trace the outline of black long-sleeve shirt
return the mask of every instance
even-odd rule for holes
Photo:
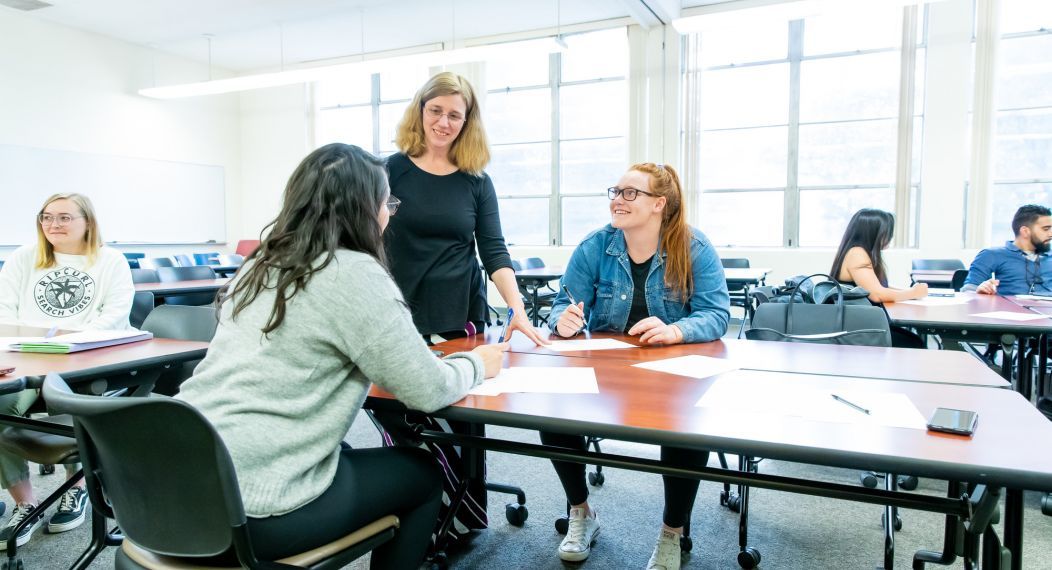
[[[432,334],[461,330],[468,321],[481,322],[486,320],[487,303],[485,281],[478,264],[480,258],[489,274],[512,264],[502,233],[495,189],[488,175],[475,176],[459,171],[443,176],[431,174],[420,169],[405,154],[397,153],[387,158],[391,193],[402,201],[397,214],[391,218],[385,233],[385,245],[392,275],[404,294],[420,334]]]

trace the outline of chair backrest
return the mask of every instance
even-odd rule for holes
[[[197,265],[194,260],[190,255],[184,254],[178,254],[171,256],[175,261],[175,266],[180,267],[191,267]]]
[[[155,337],[208,342],[213,338],[217,327],[216,310],[212,307],[177,305],[170,305],[164,304],[153,309],[142,324],[141,330],[152,332]]]
[[[260,244],[260,240],[239,240],[235,252],[239,255],[246,257],[248,256],[258,248]]]
[[[152,292],[135,292],[130,315],[130,324],[136,328],[140,328],[153,309],[155,300]]]
[[[957,259],[916,259],[912,261],[912,270],[954,270],[965,269],[963,262]]]
[[[744,258],[721,258],[721,263],[723,268],[750,268],[750,263],[748,259]]]
[[[207,266],[190,266],[188,267],[162,267],[157,269],[157,274],[159,278],[160,282],[173,282],[191,280],[196,280],[215,279],[216,275],[213,269]]]
[[[0,268],[2,268],[4,264],[4,261],[2,260],[0,260]]]
[[[227,449],[207,419],[185,402],[161,396],[145,398],[111,398],[74,394],[60,376],[50,373],[45,380],[43,390],[50,413],[71,415],[92,505],[110,505],[114,517],[126,537],[141,547],[159,554],[174,556],[217,556],[236,544],[235,527],[243,527],[246,521],[235,472]]]
[[[176,265],[175,261],[170,257],[160,257],[158,258],[140,259],[140,267],[145,268],[156,269],[164,267],[175,267]]]
[[[124,252],[123,254],[127,260],[131,269],[140,268],[140,260],[145,257],[145,253],[134,253]]]
[[[240,266],[244,261],[244,256],[237,254],[223,255],[221,254],[217,256],[217,264],[224,266]]]
[[[523,269],[545,268],[545,263],[541,258],[537,257],[530,257],[521,261]]]
[[[132,268],[131,271],[133,283],[159,283],[160,279],[158,275],[157,270],[145,268]]]
[[[957,269],[952,276],[951,285],[954,291],[961,291],[962,288],[969,273],[969,270],[965,269]]]
[[[513,271],[519,271],[523,269],[522,263],[518,260],[512,260],[511,263]]]
[[[211,265],[218,264],[218,252],[210,252],[206,253],[192,253],[194,265]]]

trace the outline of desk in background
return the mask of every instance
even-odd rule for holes
[[[230,278],[218,278],[211,279],[153,283],[139,283],[135,284],[135,288],[136,292],[149,292],[153,293],[155,297],[162,298],[168,296],[173,296],[197,293],[215,293],[230,281]]]
[[[540,289],[552,281],[561,279],[565,268],[558,266],[524,269],[515,271],[516,280],[525,293],[530,304],[530,316],[532,324],[536,327],[540,325],[540,310],[539,301],[541,296]]]

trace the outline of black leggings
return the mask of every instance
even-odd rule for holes
[[[699,480],[663,476],[664,490],[664,502],[663,523],[671,528],[683,527],[688,522],[699,485]],[[587,499],[589,493],[585,478],[585,464],[552,460],[552,463],[559,477],[568,501],[572,505],[584,503]],[[705,467],[708,459],[708,451],[661,446],[661,461],[684,467]],[[542,444],[582,451],[586,449],[587,441],[584,436],[539,432]]]
[[[442,473],[433,457],[421,448],[385,448],[351,449],[346,447],[341,449],[337,471],[331,486],[316,499],[292,512],[273,517],[248,519],[248,527],[257,559],[274,560],[312,549],[335,540],[383,516],[394,514],[401,522],[394,538],[372,551],[371,567],[375,569],[417,569],[423,560],[440,506],[442,494]]]

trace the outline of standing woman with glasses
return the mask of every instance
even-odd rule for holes
[[[614,187],[609,188],[611,223],[587,236],[573,252],[561,282],[563,286],[554,301],[550,319],[553,334],[570,338],[583,330],[619,332],[638,336],[641,345],[707,342],[721,338],[727,329],[729,317],[729,296],[721,263],[713,246],[701,232],[687,224],[680,179],[672,166],[643,163],[633,165]],[[571,507],[567,534],[558,548],[559,557],[569,562],[586,560],[599,531],[599,522],[589,504],[584,465],[561,461],[552,461]],[[698,481],[667,476],[663,478],[665,495],[663,522],[648,568],[671,570],[680,568],[680,539],[699,485]],[[661,459],[679,465],[701,467],[707,463],[708,451],[661,447]],[[584,435],[541,433],[543,443],[582,451],[587,447]]]
[[[18,247],[0,270],[0,323],[70,330],[100,329],[107,330],[128,329],[134,290],[129,264],[120,252],[103,244],[96,216],[90,200],[84,194],[54,194],[45,201],[36,219],[37,244]],[[24,545],[43,521],[30,481],[28,464],[24,458],[0,451],[0,483],[11,495],[16,504],[11,517],[0,533],[0,550],[4,550],[16,524],[29,517],[34,520],[17,536],[17,545]],[[47,524],[49,533],[63,532],[78,527],[85,519],[87,498],[82,481],[63,496],[57,511]],[[36,389],[0,396],[0,413],[19,416],[26,412],[38,396]],[[72,476],[80,467],[66,465],[67,478]]]
[[[484,171],[490,156],[477,98],[470,82],[458,75],[445,71],[432,77],[415,95],[397,128],[396,143],[400,151],[387,159],[392,195],[402,200],[402,209],[385,236],[393,276],[405,295],[419,332],[429,341],[433,335],[446,339],[481,333],[487,318],[486,283],[475,252],[513,314],[507,334],[517,329],[539,345],[545,343],[528,320],[501,229],[497,199],[492,181]]]

